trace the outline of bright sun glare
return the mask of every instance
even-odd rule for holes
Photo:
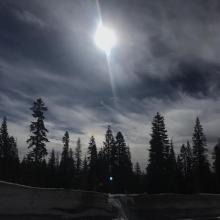
[[[108,54],[112,51],[111,50],[115,45],[117,40],[116,37],[115,33],[110,29],[106,27],[101,24],[98,25],[95,35],[95,42],[98,47],[103,50]]]

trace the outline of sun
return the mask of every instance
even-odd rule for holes
[[[95,42],[97,46],[98,47],[103,50],[104,50],[106,54],[110,54],[111,50],[116,44],[117,41],[115,33],[111,29],[106,27],[101,24],[99,24],[96,31],[95,36]]]

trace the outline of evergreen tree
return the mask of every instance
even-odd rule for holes
[[[31,123],[30,128],[30,132],[32,133],[30,137],[27,141],[28,145],[28,149],[32,149],[29,153],[29,157],[36,163],[42,162],[43,158],[47,155],[46,142],[49,142],[47,138],[47,134],[48,130],[45,128],[44,121],[45,117],[44,116],[44,112],[47,111],[47,108],[41,98],[38,98],[35,102],[34,100],[33,106],[30,108],[33,112],[32,116],[37,120],[32,122]]]
[[[192,149],[190,145],[189,141],[187,141],[186,148],[186,155],[185,159],[186,157],[185,170],[185,180],[186,190],[187,188],[186,192],[188,193],[192,193],[193,191],[192,174],[193,176],[193,154]]]
[[[140,193],[141,192],[143,187],[142,184],[142,174],[140,166],[141,165],[137,162],[136,161],[134,168],[134,187],[133,191],[136,193]]]
[[[16,141],[14,137],[9,135],[7,125],[7,118],[5,117],[4,116],[0,130],[0,153],[1,151],[0,156],[5,160],[19,160],[18,155],[18,151]]]
[[[56,165],[55,152],[53,148],[52,150],[49,157],[48,163],[48,167],[51,169],[55,169],[56,167]]]
[[[5,117],[4,116],[3,121],[1,126],[0,135],[0,140],[1,138],[0,145],[1,143],[0,147],[1,157],[2,158],[5,160],[12,160],[19,161],[18,154],[17,144],[15,139],[14,137],[9,135],[7,125],[7,118]]]
[[[91,170],[95,170],[97,165],[96,166],[97,160],[97,149],[95,141],[95,138],[92,136],[90,139],[88,150],[88,157],[89,169]]]
[[[7,124],[7,119],[8,118],[4,117],[2,122],[1,129],[1,156],[4,160],[8,160],[8,159],[10,156],[10,144],[8,131]]]
[[[88,176],[89,168],[86,154],[83,161],[82,169],[82,173],[81,178],[82,176],[81,181],[82,181],[81,188],[85,190],[88,190]]]
[[[33,168],[32,164],[33,162],[31,158],[29,158],[29,154],[27,154],[23,159],[21,163],[21,183],[27,185],[31,186],[33,185],[35,180],[35,176],[33,174]]]
[[[103,192],[108,190],[109,178],[109,164],[106,158],[103,148],[102,147],[98,153],[97,158],[97,168],[98,184],[98,189]]]
[[[108,126],[105,136],[105,141],[103,142],[103,146],[102,151],[100,155],[102,156],[102,166],[103,164],[102,171],[102,179],[104,182],[104,186],[105,190],[109,192],[113,190],[115,181],[114,173],[115,171],[115,167],[117,166],[116,162],[117,164],[116,158],[117,160],[117,155],[114,137],[110,126]],[[113,181],[110,181],[110,177],[114,178],[113,179]]]
[[[197,116],[195,125],[192,139],[193,143],[193,167],[194,179],[194,183],[195,191],[202,192],[208,191],[208,187],[209,183],[208,182],[210,173],[209,164],[207,157],[206,138],[203,132],[203,130],[202,126],[198,117]]]
[[[115,165],[117,155],[116,151],[115,142],[114,138],[113,133],[110,126],[108,126],[105,136],[105,141],[103,143],[103,153],[105,158],[108,171],[106,174],[106,178],[108,181],[110,175],[111,177],[113,174],[113,168]]]
[[[90,139],[88,150],[88,166],[89,172],[88,176],[89,186],[91,189],[96,189],[97,187],[97,149],[95,141],[95,138],[92,136]]]
[[[71,147],[69,150],[69,166],[68,164],[69,168],[70,182],[71,187],[75,187],[76,186],[75,173],[76,173],[75,164],[74,153]]]
[[[7,123],[7,118],[5,117],[4,116],[0,130],[0,174],[3,179],[11,181],[14,181],[18,179],[19,171],[19,161],[17,145],[16,141],[13,136],[10,136],[8,132]]]
[[[215,145],[213,154],[213,158],[214,160],[213,164],[215,179],[216,186],[215,186],[217,194],[218,193],[220,193],[220,139],[219,139],[217,144]]]
[[[75,178],[76,186],[77,188],[81,188],[82,176],[82,157],[81,142],[80,138],[79,137],[76,144],[75,153]]]
[[[48,165],[48,169],[47,182],[47,186],[50,187],[54,187],[58,186],[57,183],[56,177],[58,173],[57,172],[56,162],[55,153],[54,149],[53,148],[49,156]]]
[[[75,152],[76,166],[76,172],[79,174],[81,170],[82,164],[82,160],[81,156],[82,157],[81,142],[80,138],[78,138],[76,147]]]
[[[177,192],[177,164],[174,149],[173,142],[171,139],[170,144],[168,147],[168,155],[166,161],[165,159],[165,164],[167,171],[166,180],[167,184],[166,189],[167,187],[166,191],[171,192]]]
[[[74,153],[71,147],[69,150],[69,158],[71,166],[73,170],[74,172],[75,170],[75,166]]]
[[[88,165],[88,163],[86,155],[85,156],[83,161],[83,165],[82,169],[83,173],[87,173],[89,168]]]
[[[167,131],[165,127],[164,118],[158,113],[157,113],[153,120],[152,125],[152,130],[150,143],[149,156],[149,163],[147,167],[147,183],[148,191],[152,193],[155,193],[166,192],[168,183],[167,180],[167,174],[169,171],[167,168],[167,160],[168,156],[169,142],[167,134]]]
[[[141,172],[140,165],[137,161],[135,164],[134,171],[134,173],[135,175],[140,177],[142,173]]]
[[[192,168],[193,157],[192,156],[192,150],[190,146],[189,142],[187,142],[187,146],[184,145],[184,144],[181,146],[180,153],[178,156],[179,164],[179,169],[181,172],[184,178],[189,178],[191,176]]]
[[[12,135],[10,138],[9,136],[10,150],[10,158],[15,161],[19,163],[19,159],[18,152],[17,143],[14,137]]]
[[[177,165],[178,173],[183,179],[184,177],[185,172],[184,165],[184,160],[183,160],[184,158],[182,154],[183,154],[184,151],[185,153],[185,147],[184,143],[181,147],[179,155],[177,157]]]
[[[123,134],[120,132],[118,132],[116,136],[115,147],[116,147],[116,151],[115,162],[113,168],[115,179],[115,180],[117,183],[117,190],[122,191],[127,191],[131,188],[130,185],[132,174],[132,165],[130,151],[129,147],[126,145]]]
[[[174,169],[176,166],[176,159],[174,149],[173,141],[171,140],[170,144],[169,149],[168,159],[171,164],[171,168]]]
[[[56,168],[59,168],[60,164],[60,161],[59,152],[56,152],[55,157],[55,164]]]
[[[63,144],[64,144],[61,158],[60,165],[60,166],[61,186],[65,188],[70,188],[74,186],[74,171],[75,171],[74,167],[74,163],[73,152],[71,148],[69,148],[69,133],[66,131],[62,140],[63,140]]]
[[[69,157],[69,134],[67,130],[64,135],[62,140],[64,145],[63,148],[62,154],[61,155],[61,159],[60,166],[65,169],[67,169]]]
[[[184,143],[181,147],[180,152],[178,156],[177,162],[177,166],[179,174],[179,180],[180,188],[181,192],[187,193],[191,193],[192,191],[192,164],[193,160],[192,151],[189,141],[187,141],[187,145],[185,147]]]
[[[105,136],[105,140],[103,144],[104,145],[103,150],[104,153],[107,161],[108,161],[110,167],[112,165],[112,161],[114,152],[113,153],[115,146],[115,142],[113,134],[110,126],[108,126]]]

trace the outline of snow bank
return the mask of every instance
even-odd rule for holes
[[[109,220],[116,219],[131,220],[156,219],[160,220],[173,219],[194,219],[194,217],[215,217],[220,216],[220,195],[203,194],[193,195],[162,194],[154,195],[141,194],[129,195],[122,194],[114,195],[110,195],[102,193],[83,191],[78,190],[56,189],[41,188],[29,187],[0,181],[0,219],[9,220],[59,220],[63,219],[94,220]]]
[[[62,189],[53,189],[41,188],[29,187],[0,181],[0,219],[19,219],[28,220],[33,218],[37,220],[38,219],[70,219],[74,218],[81,219],[84,217],[91,217],[91,219],[112,219],[114,215],[112,207],[108,202],[108,195],[100,193],[83,191],[72,190]]]
[[[126,206],[126,209],[131,213],[138,219],[160,219],[162,220],[167,219],[192,218],[203,217],[201,218],[208,217],[215,217],[220,216],[220,195],[210,194],[181,195],[177,194],[161,194],[153,195],[144,194],[140,195],[127,195],[127,197],[119,197],[123,206]]]

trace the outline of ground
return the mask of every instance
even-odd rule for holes
[[[151,219],[155,220],[168,219],[216,219],[217,216],[220,216],[220,195],[203,194],[193,195],[162,194],[156,195],[141,194],[131,195],[120,194],[114,195],[102,193],[76,190],[58,189],[49,189],[24,186],[0,181],[0,219],[11,220],[58,220],[65,219],[88,220],[140,220]]]

